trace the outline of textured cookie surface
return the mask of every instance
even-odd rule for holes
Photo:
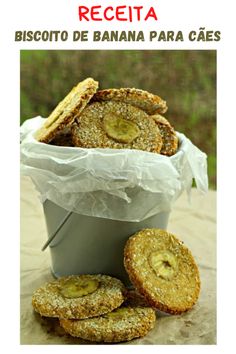
[[[167,107],[166,103],[163,99],[158,96],[143,90],[134,88],[122,88],[118,89],[107,89],[98,91],[94,96],[92,100],[95,101],[110,101],[108,100],[118,101],[130,104],[143,110],[149,114],[164,113],[167,111]]]
[[[96,342],[119,342],[126,341],[146,335],[154,326],[156,318],[154,310],[146,305],[143,299],[139,299],[139,295],[133,293],[128,296],[128,300],[117,309],[107,314],[93,318],[81,320],[73,320],[61,319],[60,323],[66,332],[73,336]]]
[[[145,298],[149,304],[165,312],[175,314],[179,314],[188,310],[195,304],[198,298],[200,289],[200,280],[198,268],[190,251],[186,246],[172,234],[160,229],[144,229],[129,238],[126,244],[124,254],[124,264],[131,281],[137,289]]]
[[[32,298],[32,304],[35,310],[43,316],[53,317],[82,319],[100,315],[111,311],[121,305],[125,299],[125,295],[126,291],[121,281],[106,275],[79,275],[77,276],[71,276],[63,277],[45,284],[35,291]]]
[[[178,138],[173,127],[171,125],[167,119],[162,116],[158,114],[157,115],[153,115],[151,116],[157,124],[160,131],[162,137],[163,143],[160,153],[164,155],[170,156],[176,153],[176,152],[178,148]]]
[[[162,139],[156,123],[145,112],[138,108],[122,102],[106,101],[108,102],[96,102],[87,106],[75,123],[74,122],[71,129],[72,133],[72,139],[75,146],[81,146],[87,148],[105,148],[128,149],[136,149],[159,153],[162,146]]]
[[[56,135],[70,125],[79,114],[81,113],[96,91],[98,87],[98,83],[91,78],[88,78],[83,81],[77,84],[68,94],[56,107],[53,111],[45,121],[42,127],[36,132],[35,137],[38,141],[47,143],[51,141]]]

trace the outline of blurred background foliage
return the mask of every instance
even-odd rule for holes
[[[39,115],[46,117],[75,84],[87,77],[92,77],[99,81],[101,89],[105,88],[134,87],[149,91],[165,99],[169,108],[165,115],[176,130],[185,134],[196,145],[208,155],[208,169],[210,188],[216,188],[216,51],[210,50],[131,50],[85,50],[79,51],[57,50],[21,50],[21,61],[21,124],[27,119]]]

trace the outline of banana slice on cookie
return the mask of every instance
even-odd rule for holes
[[[124,255],[124,264],[132,283],[145,298],[150,305],[162,311],[174,314],[179,314],[192,308],[198,298],[200,290],[200,278],[198,268],[190,251],[177,237],[170,233],[159,229],[144,229],[129,238],[125,246]]]
[[[137,293],[131,292],[131,294],[128,293],[128,299],[118,308],[104,315],[97,317],[81,320],[76,320],[60,319],[60,324],[66,332],[72,336],[95,342],[104,342],[113,343],[127,341],[146,335],[154,326],[156,319],[155,310],[148,306],[144,301]]]
[[[106,102],[96,102],[91,104],[86,107],[80,116],[73,124],[71,129],[73,142],[75,146],[87,148],[104,148],[127,149],[135,149],[159,153],[162,147],[162,138],[157,124],[142,110],[129,104],[121,102],[108,101]]]
[[[60,293],[66,298],[79,298],[93,293],[98,289],[99,285],[99,281],[96,279],[81,278],[77,278],[73,279],[73,278],[65,282],[62,287],[61,286]]]
[[[139,128],[137,124],[131,121],[129,121],[123,118],[118,115],[110,113],[110,114],[105,115],[103,120],[104,128],[104,129],[108,136],[116,141],[123,143],[132,143],[140,134],[141,133]]]
[[[162,278],[166,280],[170,280],[174,278],[175,275],[178,270],[178,264],[176,258],[171,252],[167,251],[158,251],[156,252],[152,252],[149,256],[149,263],[152,269],[153,269],[157,276]]]
[[[126,289],[120,280],[106,275],[73,275],[71,276],[63,277],[45,284],[35,291],[32,298],[32,304],[36,312],[40,313],[43,316],[50,317],[69,318],[82,319],[101,315],[111,311],[121,305],[125,299]]]

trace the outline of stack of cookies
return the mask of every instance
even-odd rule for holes
[[[111,276],[98,274],[100,275],[82,275],[63,277],[48,283],[39,288],[33,295],[32,303],[35,310],[42,316],[59,318],[60,324],[65,331],[72,336],[95,342],[120,342],[143,336],[154,327],[156,318],[154,309],[148,306],[142,298],[136,292],[126,290],[121,281]]]
[[[91,78],[87,78],[76,86],[58,105],[46,120],[41,128],[37,131],[35,136],[38,141],[59,146],[70,146],[88,148],[136,149],[169,156],[175,154],[178,148],[178,139],[175,131],[167,119],[161,115],[167,111],[167,103],[158,96],[143,90],[132,88],[110,89],[97,91],[98,87],[98,83]]]
[[[198,299],[200,288],[200,280],[198,268],[190,251],[176,236],[160,229],[144,229],[129,238],[124,248],[124,266],[135,289],[129,291],[119,279],[106,275],[73,275],[61,278],[45,284],[34,292],[32,302],[34,309],[42,316],[58,318],[61,326],[69,335],[91,341],[113,343],[127,341],[146,335],[154,326],[156,319],[156,309],[172,314],[180,314],[191,309]]]

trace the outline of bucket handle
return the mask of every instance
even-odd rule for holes
[[[47,250],[46,249],[50,244],[56,236],[60,230],[67,221],[72,214],[74,212],[70,211],[69,211],[66,215],[64,219],[62,221],[58,226],[51,236],[50,235],[48,239],[45,243],[41,249],[41,251]]]

